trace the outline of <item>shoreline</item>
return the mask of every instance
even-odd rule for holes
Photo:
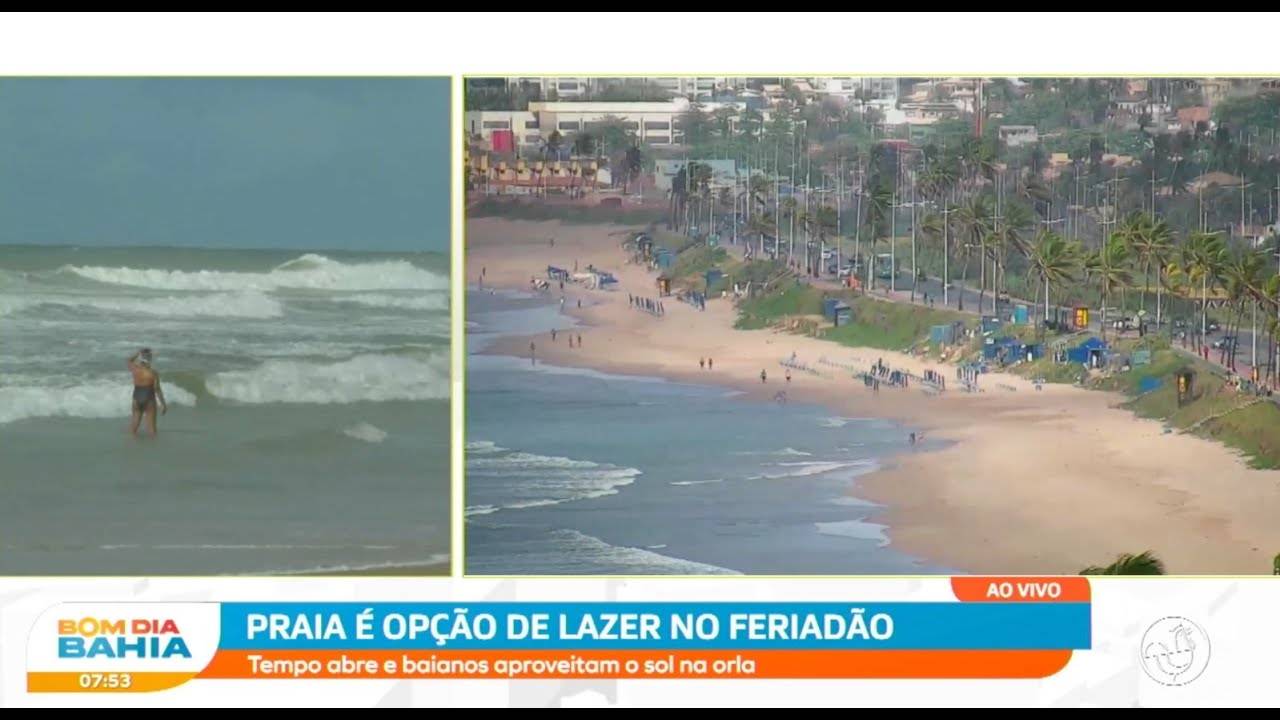
[[[1037,392],[1028,380],[996,372],[982,376],[983,393],[951,392],[932,398],[915,389],[884,388],[874,395],[842,370],[817,364],[820,357],[867,366],[881,358],[892,367],[912,370],[935,369],[951,378],[953,367],[893,352],[852,347],[772,330],[734,330],[735,311],[730,300],[713,299],[704,312],[671,298],[664,299],[667,315],[656,317],[628,308],[627,293],[656,297],[652,276],[642,267],[625,265],[618,225],[581,225],[482,218],[468,221],[468,285],[474,286],[483,268],[485,286],[521,291],[550,264],[606,267],[620,278],[620,289],[600,292],[566,284],[564,313],[576,319],[583,347],[573,349],[544,335],[499,337],[481,352],[528,358],[531,340],[539,362],[727,387],[768,402],[780,388],[792,399],[822,406],[839,415],[884,418],[947,442],[943,448],[905,452],[886,458],[885,467],[856,479],[850,492],[883,506],[873,520],[886,525],[891,544],[904,553],[972,573],[1073,574],[1090,565],[1109,563],[1120,553],[1154,550],[1172,574],[1270,574],[1270,556],[1280,548],[1280,530],[1269,520],[1280,507],[1280,473],[1248,469],[1235,452],[1211,440],[1164,432],[1162,424],[1114,406],[1126,398],[1118,394],[1053,384]],[[779,361],[791,355],[830,375],[829,379],[798,372],[785,384]],[[702,357],[715,359],[714,371],[697,369]],[[561,295],[554,284],[548,297]]]

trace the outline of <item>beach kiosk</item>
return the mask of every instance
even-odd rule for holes
[[[1082,364],[1092,369],[1101,368],[1106,364],[1108,348],[1107,343],[1096,337],[1090,337],[1075,347],[1067,350],[1067,361],[1076,364]]]
[[[824,311],[824,317],[833,323],[835,327],[846,325],[852,322],[852,308],[846,303],[837,298],[825,298],[823,303]]]
[[[1191,401],[1195,376],[1195,372],[1189,369],[1184,369],[1176,372],[1176,379],[1177,401],[1180,407],[1186,402]]]
[[[1078,330],[1083,330],[1087,329],[1089,325],[1090,315],[1089,308],[1084,306],[1076,306],[1073,312],[1073,327]]]
[[[674,264],[675,256],[669,249],[663,248],[657,248],[654,254],[654,259],[657,267],[665,269],[669,268]]]

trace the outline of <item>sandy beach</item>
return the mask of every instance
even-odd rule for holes
[[[532,276],[545,277],[546,265],[607,268],[618,276],[621,287],[607,292],[566,284],[564,310],[581,321],[581,348],[543,336],[505,339],[488,352],[526,357],[533,341],[538,362],[727,386],[767,401],[784,389],[791,400],[817,403],[847,416],[888,418],[950,443],[943,451],[911,452],[889,459],[884,470],[857,479],[859,496],[882,502],[892,544],[902,551],[972,573],[1076,573],[1085,566],[1110,562],[1118,553],[1154,550],[1171,574],[1270,574],[1270,559],[1280,548],[1280,472],[1251,470],[1234,451],[1209,440],[1165,431],[1159,422],[1140,419],[1118,405],[1123,396],[1051,384],[1038,391],[1025,379],[997,373],[982,376],[983,393],[948,392],[934,397],[915,389],[884,388],[874,394],[847,373],[820,360],[865,367],[881,359],[891,367],[919,372],[931,368],[953,379],[954,367],[882,350],[849,347],[772,330],[735,331],[732,301],[714,298],[703,312],[673,298],[664,299],[666,314],[660,318],[629,308],[628,294],[657,297],[653,275],[641,266],[626,264],[621,225],[568,225],[484,218],[467,222],[467,284],[474,288],[483,271],[485,286],[527,290]],[[822,373],[794,372],[788,385],[780,361],[792,357]],[[699,370],[699,358],[712,358],[714,370]]]

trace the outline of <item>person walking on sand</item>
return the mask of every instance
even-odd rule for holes
[[[708,371],[713,370],[713,359],[709,357],[707,359],[707,367]]]
[[[582,343],[582,337],[579,333],[577,336],[577,346],[580,350]]]
[[[700,369],[705,370],[705,367],[706,363],[705,358],[699,358],[699,363]]]
[[[531,365],[536,365],[536,348],[534,342],[530,342],[530,353]]]
[[[767,382],[767,373],[765,369],[762,369],[760,375],[761,380],[762,384]]]
[[[157,422],[156,418],[157,406],[161,415],[167,414],[167,405],[162,390],[158,373],[152,367],[152,351],[148,348],[142,348],[127,360],[127,365],[132,377],[134,385],[131,407],[131,418],[130,433],[136,436],[141,422],[145,417],[152,437],[157,436]]]
[[[789,368],[788,368],[785,373],[785,381],[788,383],[792,382],[791,381],[791,372]]]
[[[555,342],[557,337],[557,330],[553,327],[550,332],[552,341]]]

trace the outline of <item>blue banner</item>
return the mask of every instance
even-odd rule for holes
[[[582,650],[701,649],[857,649],[1038,650],[1089,649],[1091,640],[1091,611],[1089,602],[999,603],[967,602],[809,603],[583,603],[479,602],[391,604],[347,603],[222,603],[220,649],[341,649],[578,649]]]

